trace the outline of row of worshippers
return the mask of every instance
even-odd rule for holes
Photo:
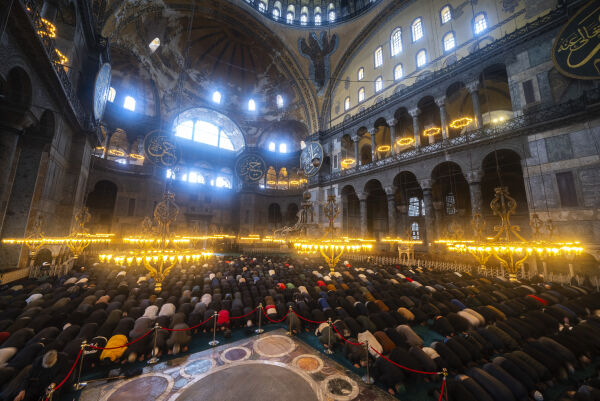
[[[598,351],[598,320],[589,317],[592,310],[600,309],[598,296],[586,288],[533,285],[393,266],[361,268],[349,266],[341,272],[329,274],[309,260],[294,261],[239,258],[231,261],[213,261],[201,267],[176,270],[164,282],[160,293],[155,293],[153,281],[145,277],[143,271],[128,271],[97,266],[70,274],[55,281],[36,282],[30,279],[0,290],[0,399],[37,399],[49,385],[60,380],[75,360],[84,340],[97,347],[113,348],[109,350],[86,349],[84,361],[85,371],[103,363],[125,363],[148,358],[153,352],[153,334],[128,346],[116,349],[151,331],[155,324],[178,331],[158,330],[155,354],[185,352],[194,332],[211,330],[212,323],[197,325],[216,315],[219,329],[228,330],[256,325],[258,313],[250,313],[262,303],[266,314],[275,320],[283,318],[291,307],[301,316],[321,323],[331,318],[339,332],[352,342],[365,342],[397,363],[429,371],[447,368],[455,377],[448,386],[452,393],[474,394],[475,399],[486,393],[507,394],[508,382],[516,387],[508,388],[514,399],[552,385],[552,380],[590,360]],[[346,344],[344,350],[349,360],[358,366],[374,363],[378,380],[392,392],[400,390],[414,375],[396,368],[371,349],[369,359],[363,347]],[[310,324],[323,344],[337,345],[342,340],[336,333],[328,333],[329,326]],[[437,340],[427,346],[417,332],[429,327],[438,333]],[[295,314],[289,314],[288,321],[296,332],[307,328]],[[514,382],[504,379],[519,376]],[[500,393],[492,388],[499,383]]]

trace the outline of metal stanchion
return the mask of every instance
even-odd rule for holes
[[[160,327],[158,323],[155,323],[154,330],[154,335],[152,351],[152,357],[146,362],[149,364],[154,364],[158,362],[159,360],[156,350],[157,340],[157,334],[158,330]]]
[[[262,334],[264,331],[261,326],[262,322],[262,318],[263,308],[262,303],[260,303],[258,308],[259,314],[258,328],[255,331],[255,333],[260,334]]]
[[[325,354],[330,355],[331,355],[334,353],[331,348],[331,333],[333,329],[332,327],[332,323],[331,318],[328,318],[328,324],[329,328],[328,335],[328,347],[324,350]]]
[[[365,341],[366,359],[366,373],[362,378],[363,382],[366,384],[371,385],[374,383],[374,379],[370,376],[369,363],[369,348],[368,341]]]
[[[53,393],[54,395],[55,383],[54,385],[53,383],[49,385],[46,391],[46,400],[48,401],[52,401]]]
[[[213,346],[213,347],[218,345],[220,341],[216,340],[216,330],[218,314],[215,310],[215,312],[213,318],[214,319],[213,332],[213,340],[209,342],[209,345]]]
[[[74,390],[76,391],[80,390],[85,387],[88,383],[82,383],[80,382],[81,378],[82,367],[83,365],[86,347],[87,347],[87,341],[83,340],[81,344],[81,354],[79,362],[79,366],[78,373],[77,382],[74,386]]]
[[[289,336],[293,336],[292,327],[292,320],[291,315],[293,312],[291,304],[289,307],[288,314],[288,331],[286,334]]]

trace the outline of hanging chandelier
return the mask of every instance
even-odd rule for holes
[[[515,199],[510,196],[507,187],[496,187],[495,196],[489,205],[495,215],[500,219],[500,224],[494,227],[495,234],[484,238],[485,221],[480,214],[476,213],[473,217],[472,223],[477,239],[439,239],[436,243],[444,244],[450,252],[467,253],[474,257],[480,266],[485,269],[486,265],[491,257],[497,260],[508,272],[511,280],[516,280],[516,273],[530,256],[535,255],[542,257],[556,257],[560,256],[573,257],[583,252],[584,249],[580,243],[576,241],[555,242],[550,240],[543,240],[539,239],[527,240],[520,233],[520,226],[512,224],[510,220],[516,209],[517,203]]]

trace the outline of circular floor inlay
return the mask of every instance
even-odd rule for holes
[[[321,401],[319,387],[309,378],[303,374],[284,366],[268,364],[263,361],[246,361],[217,368],[213,371],[186,386],[175,396],[171,397],[171,401],[214,401],[233,400],[256,401],[274,400],[281,401]]]
[[[257,339],[254,343],[253,348],[255,352],[262,356],[270,358],[280,357],[286,355],[294,350],[295,344],[293,340],[286,336],[278,335],[271,335]]]
[[[334,375],[326,378],[321,384],[324,391],[329,397],[339,401],[348,401],[353,399],[359,395],[359,387],[354,381],[347,377],[342,375]]]
[[[239,346],[237,347],[232,347],[227,349],[222,352],[220,357],[223,362],[228,363],[239,361],[242,361],[247,359],[251,356],[251,352],[248,348]]]
[[[167,375],[155,373],[144,374],[130,380],[127,380],[112,388],[102,400],[111,401],[131,400],[142,401],[153,401],[162,400],[166,394],[170,392],[174,383],[172,378]]]
[[[180,375],[189,379],[196,377],[201,374],[205,373],[211,369],[214,365],[213,359],[197,359],[189,362],[180,369]]]
[[[316,356],[309,354],[298,355],[292,362],[292,365],[297,367],[307,373],[315,373],[319,371],[323,368],[324,364],[322,360]]]

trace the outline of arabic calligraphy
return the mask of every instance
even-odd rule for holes
[[[581,8],[565,25],[554,43],[553,58],[556,68],[563,74],[573,78],[586,79],[596,79],[600,78],[600,5],[595,1],[591,1]]]
[[[316,159],[320,162],[323,160],[323,150],[321,146],[318,142],[310,142],[306,144],[306,148],[301,152],[300,160],[301,166],[307,176],[314,176],[319,170],[321,166],[321,163],[315,165],[312,161]]]
[[[258,181],[264,176],[266,168],[265,162],[259,156],[255,155],[247,155],[238,160],[236,168],[239,177],[247,181]]]
[[[164,167],[173,167],[178,163],[181,157],[180,150],[174,142],[170,141],[169,137],[158,131],[154,131],[147,135],[144,140],[144,149],[146,154],[146,158],[155,164]]]

